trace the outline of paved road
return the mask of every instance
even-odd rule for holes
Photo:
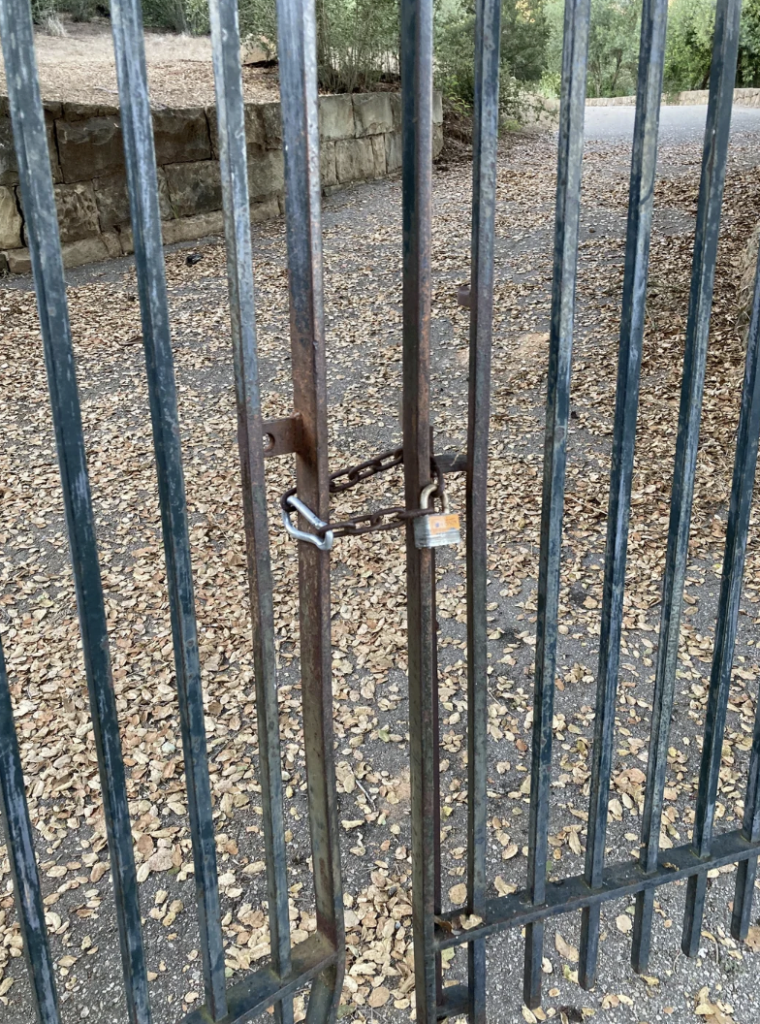
[[[631,106],[611,106],[607,107],[587,106],[585,117],[585,134],[587,141],[621,142],[631,138],[634,124],[635,108]],[[707,109],[706,105],[667,106],[661,108],[660,141],[676,145],[700,140],[703,136]],[[732,115],[732,134],[742,131],[760,131],[760,109],[735,106]]]

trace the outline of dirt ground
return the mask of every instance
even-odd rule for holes
[[[110,22],[97,19],[90,23],[63,22],[66,34],[63,38],[39,31],[34,35],[42,99],[104,105],[117,104],[117,86]],[[145,45],[151,103],[154,107],[164,106],[187,107],[214,104],[214,88],[210,38],[145,32]],[[243,67],[245,99],[265,102],[280,100],[276,71],[253,67]],[[3,61],[0,55],[0,94],[6,93]]]
[[[27,281],[6,281],[0,293],[0,619],[66,1022],[125,1020],[99,791],[34,299]],[[176,1021],[203,997],[170,635],[136,286],[131,259],[70,273],[70,302],[126,761],[155,1021]],[[493,895],[525,884],[541,463],[553,230],[555,139],[515,139],[504,147],[499,166],[490,512],[489,873]],[[202,258],[191,267],[185,248],[166,253],[217,829],[228,971],[231,978],[256,965],[268,952],[249,621],[247,603],[223,246],[210,242],[192,247]],[[333,559],[333,682],[348,949],[342,1015],[358,1024],[413,1017],[405,579],[400,537],[394,533],[339,541]],[[630,146],[628,130],[588,132],[585,163],[564,550],[550,847],[554,878],[583,871]],[[608,848],[609,862],[637,856],[699,168],[700,138],[663,128],[631,522],[627,597]],[[547,926],[543,1009],[534,1015],[522,1009],[522,937],[514,932],[488,941],[489,1020],[559,1022],[757,1024],[758,906],[753,913],[753,950],[729,938],[733,869],[711,878],[702,947],[695,961],[679,953],[684,889],[679,883],[657,892],[653,954],[647,977],[635,977],[629,965],[632,904],[605,904],[598,982],[591,993],[576,985],[579,915],[552,921]],[[742,320],[736,299],[742,249],[760,213],[760,125],[739,118],[733,132],[696,482],[692,542],[661,846],[688,842],[693,816],[743,361]],[[400,443],[401,189],[396,179],[334,195],[323,204],[332,467],[335,469]],[[468,314],[456,305],[456,287],[468,278],[470,170],[464,163],[439,168],[435,176],[433,402],[437,450],[461,450],[465,441]],[[294,942],[313,929],[298,672],[295,548],[278,524],[277,497],[292,483],[291,459],[268,461]],[[465,874],[466,701],[463,549],[447,549],[439,559],[444,894],[457,904]],[[727,725],[716,829],[739,827],[760,669],[760,537],[751,527],[745,590]],[[255,261],[261,377],[266,415],[286,415],[291,406],[283,223],[255,226]],[[27,1024],[32,1018],[6,859],[0,850],[0,996],[3,1022]],[[336,515],[400,494],[400,478],[336,502]],[[463,977],[464,951],[446,961],[446,981]],[[464,491],[452,483],[452,502],[461,511]]]

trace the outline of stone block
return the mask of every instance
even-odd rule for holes
[[[6,185],[18,183],[18,170],[13,141],[11,120],[4,116],[0,121],[0,184]]]
[[[249,158],[248,165],[249,193],[251,200],[256,200],[284,190],[284,159],[282,150],[270,150],[258,156]]]
[[[371,141],[373,153],[374,171],[374,177],[383,177],[386,173],[386,161],[385,136],[381,135],[371,137]]]
[[[31,260],[28,248],[12,249],[5,253],[8,263],[8,269],[11,274],[19,274],[24,275],[31,274]]]
[[[213,235],[223,234],[224,229],[222,212],[218,211],[194,216],[179,218],[162,223],[163,240],[166,245],[184,241],[193,240]]]
[[[277,195],[273,195],[260,202],[252,204],[250,208],[251,222],[257,223],[269,220],[276,219],[280,214],[280,209],[279,200]]]
[[[393,130],[393,114],[388,93],[370,93],[366,94],[356,94],[352,96],[357,137],[362,137],[379,134],[384,134]]]
[[[266,148],[266,135],[260,109],[259,104],[247,103],[245,107],[245,124],[247,148],[249,153],[258,152]],[[213,159],[219,159],[219,148],[217,112],[215,106],[208,106],[206,112],[209,128]]]
[[[171,205],[175,215],[181,217],[218,211],[222,209],[222,196],[220,166],[217,161],[208,160],[199,162],[168,165],[164,167]]]
[[[440,154],[443,148],[443,126],[439,124],[434,124],[433,127],[432,139],[433,159],[436,159]]]
[[[90,182],[55,185],[54,189],[61,242],[71,243],[100,234],[100,224],[93,186]]]
[[[62,245],[62,255],[64,267],[72,268],[107,259],[111,256],[111,252],[103,236],[98,236],[82,239]]]
[[[69,121],[87,120],[98,117],[119,117],[119,106],[117,102],[109,104],[96,104],[76,102],[67,102],[59,105],[59,113],[51,112],[57,117],[63,117]],[[45,103],[46,113],[49,106]]]
[[[74,182],[87,180],[116,171],[124,167],[123,143],[119,121],[115,116],[69,122],[65,120],[55,121],[55,127],[62,173],[64,182]]]
[[[207,160],[211,158],[211,145],[208,122],[203,108],[157,110],[153,112],[153,123],[156,159],[158,165]]]
[[[121,257],[122,253],[121,245],[118,233],[114,231],[110,231],[108,232],[104,232],[101,236],[105,245],[107,252],[109,258]]]
[[[338,180],[342,182],[365,180],[374,176],[374,157],[371,139],[366,138],[347,140],[340,140],[335,143],[336,149],[336,168]]]
[[[22,226],[22,219],[17,205],[15,192],[12,188],[0,187],[0,247],[10,249],[22,246],[21,230]]]
[[[433,94],[433,111],[432,116],[433,124],[443,124],[443,116],[442,93],[439,91],[435,90]]]
[[[354,108],[351,95],[334,95],[320,98],[319,103],[319,127],[321,140],[335,140],[355,137]]]
[[[117,173],[112,175],[94,179],[93,183],[100,221],[100,226],[103,231],[130,223],[130,210],[125,173]],[[162,168],[158,168],[157,178],[161,219],[168,219],[174,216],[169,196],[165,175]]]
[[[384,141],[386,153],[386,173],[391,173],[401,168],[402,164],[402,136],[400,131],[394,131],[393,133],[389,133],[384,136]]]
[[[0,117],[0,185],[10,185],[17,184],[19,179],[18,170],[14,146],[11,122],[8,117]],[[62,180],[61,168],[58,163],[57,154],[54,138],[54,127],[52,121],[47,121],[46,126],[48,141],[48,145],[51,161],[51,171],[54,183]]]
[[[264,129],[265,141],[265,145],[268,150],[282,149],[283,144],[281,110],[279,102],[271,102],[258,105],[258,109]]]
[[[400,130],[402,126],[402,102],[400,93],[388,93],[392,113],[393,125],[394,130]]]
[[[162,239],[164,245],[188,241],[224,233],[223,213],[219,211],[190,217],[176,218],[162,222]],[[134,252],[133,235],[130,227],[124,227],[119,234],[122,254],[130,254]]]
[[[323,187],[330,186],[337,184],[337,179],[335,149],[335,143],[331,141],[321,142],[320,151],[320,169],[321,183]]]

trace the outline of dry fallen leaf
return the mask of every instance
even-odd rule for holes
[[[561,956],[573,963],[579,962],[579,953],[577,948],[567,942],[559,932],[555,932],[555,947]]]
[[[371,991],[367,1001],[368,1005],[373,1008],[379,1008],[385,1005],[388,1001],[390,997],[390,993],[389,989],[381,985]]]
[[[621,914],[616,917],[615,921],[617,929],[622,933],[627,934],[631,932],[633,927],[633,922],[630,916],[626,914]]]

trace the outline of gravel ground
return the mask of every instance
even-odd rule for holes
[[[38,330],[28,281],[5,282],[1,302],[2,520],[0,520],[0,631],[11,681],[65,1020],[124,1021],[105,842]],[[80,383],[124,739],[155,1020],[164,1024],[198,1002],[202,990],[177,713],[135,282],[131,260],[82,269],[68,275]],[[489,875],[495,894],[524,884],[539,515],[556,144],[550,136],[514,139],[505,144],[499,166],[490,521]],[[190,514],[229,976],[256,965],[267,950],[249,623],[235,445],[223,248],[214,242],[193,247],[203,257],[186,265],[187,247],[166,254]],[[333,559],[334,706],[348,931],[343,1014],[357,1022],[401,1022],[413,1013],[404,561],[398,535],[340,541]],[[630,111],[589,108],[561,599],[551,827],[552,877],[579,874],[583,866],[630,144]],[[701,160],[697,108],[664,111],[633,505],[608,860],[627,860],[637,854],[698,175]],[[651,973],[640,979],[629,970],[631,904],[604,905],[598,986],[589,994],[575,983],[579,916],[563,917],[547,926],[543,1011],[531,1016],[521,1003],[522,942],[518,932],[488,941],[489,1020],[580,1020],[595,1016],[610,1024],[654,1024],[655,1021],[756,1024],[759,952],[734,944],[729,935],[733,872],[711,879],[702,948],[696,961],[679,953],[684,885],[675,884],[658,893]],[[743,360],[743,321],[736,297],[744,243],[760,214],[757,119],[739,118],[732,138],[696,491],[662,847],[687,842],[692,824]],[[333,467],[337,468],[399,443],[401,215],[398,180],[363,186],[324,201],[325,278]],[[433,389],[437,449],[461,450],[465,439],[467,314],[456,306],[456,288],[469,276],[469,166],[439,166],[435,179]],[[297,657],[295,550],[277,525],[276,499],[291,482],[290,460],[270,460],[269,490],[295,941],[313,929]],[[462,893],[466,800],[463,550],[447,550],[439,561],[444,891],[457,904]],[[716,828],[733,829],[741,815],[760,661],[760,549],[754,524],[725,742]],[[284,228],[281,223],[255,227],[258,331],[266,415],[283,415],[290,409]],[[0,850],[0,996],[3,1022],[32,1021],[6,862]],[[400,478],[384,480],[387,494],[353,492],[336,513],[399,493]],[[445,964],[447,980],[463,977],[464,951]],[[452,484],[452,505],[461,510],[464,492]]]
[[[117,85],[110,23],[99,19],[83,24],[66,19],[64,23],[66,35],[62,37],[39,31],[35,32],[35,45],[42,99],[50,101],[95,104],[106,106],[117,104]],[[151,102],[154,107],[165,106],[187,107],[214,104],[214,88],[210,38],[146,32],[145,44]],[[255,67],[243,67],[245,98],[251,101],[279,101],[279,86],[275,71]],[[6,94],[4,65],[0,54],[0,94]]]

